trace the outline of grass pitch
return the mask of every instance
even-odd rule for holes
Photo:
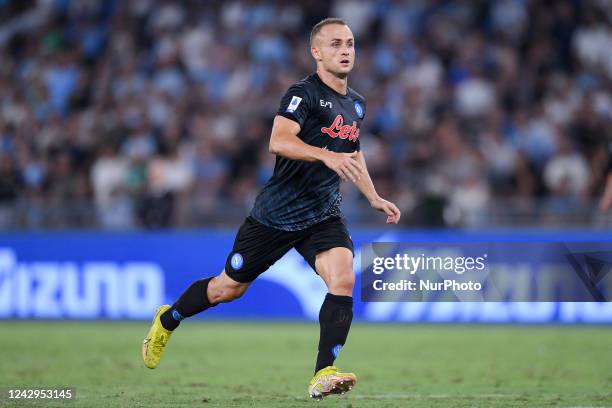
[[[359,381],[353,391],[344,396],[331,396],[318,403],[307,398],[306,387],[312,373],[318,336],[318,324],[185,322],[174,335],[157,370],[146,370],[140,359],[140,345],[149,323],[31,322],[0,322],[0,387],[28,387],[74,387],[78,400],[68,403],[10,403],[0,400],[0,406],[94,407],[342,407],[346,408],[375,407],[612,407],[612,327],[469,326],[353,325],[348,343],[337,362],[340,367],[356,373]]]

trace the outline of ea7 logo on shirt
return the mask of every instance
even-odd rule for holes
[[[291,101],[286,109],[286,112],[293,113],[295,112],[302,100],[302,98],[295,96],[293,96],[291,100]]]
[[[324,101],[325,100],[320,100],[320,106],[323,107],[330,107],[328,108],[332,109],[332,102]]]
[[[359,136],[359,128],[357,127],[357,123],[353,120],[352,126],[344,125],[343,119],[342,115],[337,115],[334,120],[330,127],[322,127],[321,132],[326,134],[333,138],[339,137],[341,139],[348,139],[349,141],[356,142]]]

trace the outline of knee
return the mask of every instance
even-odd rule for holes
[[[238,287],[232,287],[230,288],[226,288],[221,292],[220,301],[223,302],[229,302],[234,300],[242,296],[246,290],[246,288]]]
[[[343,268],[330,275],[328,287],[329,292],[336,295],[347,296],[352,296],[353,289],[355,284],[355,276],[352,270],[348,268]]]
[[[224,282],[217,278],[216,278],[211,281],[207,293],[210,303],[221,303],[230,302],[242,296],[245,292],[248,286],[249,285],[233,284],[229,284],[226,282]]]

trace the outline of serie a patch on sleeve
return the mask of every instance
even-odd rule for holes
[[[293,96],[286,110],[286,112],[293,113],[295,112],[302,100],[303,99],[297,96]]]

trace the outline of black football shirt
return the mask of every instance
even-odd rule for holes
[[[295,231],[304,229],[335,215],[341,215],[340,209],[341,197],[339,189],[340,177],[322,163],[292,160],[277,155],[273,175],[257,196],[251,215],[254,219],[267,226],[287,231]],[[349,87],[346,95],[340,94],[323,83],[317,74],[312,74],[290,87],[282,100],[277,114],[300,124],[299,138],[308,144],[332,151],[348,153],[360,150],[359,128],[365,115],[366,103],[363,97]]]

